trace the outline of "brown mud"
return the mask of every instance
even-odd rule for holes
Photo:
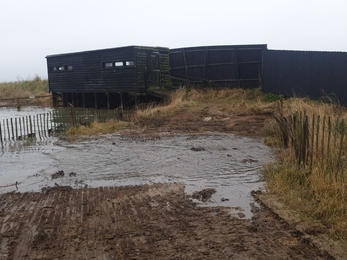
[[[187,113],[183,111],[172,115],[149,119],[147,120],[142,120],[138,123],[143,127],[141,130],[142,134],[146,134],[150,136],[154,135],[159,132],[182,133],[199,133],[209,131],[214,132],[214,131],[227,133],[228,132],[244,136],[253,137],[262,137],[266,134],[263,129],[266,121],[272,119],[272,115],[267,113],[265,114],[243,115],[236,115],[224,114],[212,115],[208,112],[204,113],[200,111],[195,113],[191,112]]]
[[[0,246],[1,250],[0,259],[334,259],[326,253],[311,245],[309,241],[302,238],[301,234],[266,208],[253,207],[254,215],[251,220],[244,220],[230,216],[228,209],[223,207],[198,207],[184,194],[184,185],[177,183],[136,186],[73,189],[69,187],[50,188],[40,193],[8,193],[0,196],[0,223],[1,227]]]

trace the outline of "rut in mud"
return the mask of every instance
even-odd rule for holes
[[[1,250],[0,259],[195,259],[333,259],[326,254],[311,246],[308,241],[302,240],[299,234],[267,209],[254,207],[252,221],[232,217],[226,207],[197,207],[184,193],[184,185],[178,183],[135,186],[73,189],[69,187],[46,188],[42,193],[8,193],[0,196],[0,225],[1,229],[0,246]]]

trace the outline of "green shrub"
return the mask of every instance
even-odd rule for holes
[[[265,102],[272,102],[279,101],[281,97],[281,96],[276,94],[270,93],[266,93],[268,94],[265,94],[262,100]]]

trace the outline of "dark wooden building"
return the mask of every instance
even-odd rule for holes
[[[192,84],[201,86],[220,87],[228,87],[255,88],[261,86],[263,67],[263,51],[267,49],[267,45],[229,45],[225,46],[214,46],[194,47],[174,49],[170,49],[170,69],[173,82],[177,84],[183,79],[187,80]]]
[[[114,108],[125,105],[130,102],[134,102],[139,95],[146,93],[152,86],[156,86],[167,83],[164,78],[159,77],[159,73],[169,74],[169,49],[160,47],[152,47],[131,46],[125,47],[53,55],[46,56],[48,71],[49,89],[52,94],[54,105],[57,106],[61,101],[63,106],[69,105],[79,107]]]
[[[134,104],[140,98],[148,98],[150,94],[154,94],[153,89],[184,85],[204,87],[255,88],[261,87],[263,91],[291,96],[318,98],[335,95],[335,99],[347,106],[347,52],[286,51],[282,50],[268,50],[266,44],[261,45],[242,45],[208,46],[171,49],[160,47],[149,47],[133,46],[47,56],[49,87],[53,97],[54,105],[69,105],[81,107],[112,108]],[[160,96],[160,90],[155,93]]]
[[[347,52],[299,51],[277,50],[266,50],[264,53],[263,91],[289,96],[307,97],[326,100],[329,99],[347,106]]]

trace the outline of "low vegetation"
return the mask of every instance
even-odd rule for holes
[[[301,112],[302,121],[306,126],[306,134],[294,121],[284,120],[289,130],[283,129],[289,137],[287,147],[284,146],[283,131],[278,124],[272,122],[271,138],[267,138],[268,142],[279,146],[279,162],[263,166],[268,185],[269,191],[275,194],[292,208],[301,213],[303,220],[307,221],[311,226],[315,226],[319,232],[323,231],[338,239],[347,239],[347,222],[346,218],[347,210],[347,155],[346,150],[347,146],[346,131],[347,109],[336,104],[328,104],[310,100],[294,98],[286,100],[278,113],[282,113],[282,118],[290,119],[293,114],[297,113],[296,118],[301,116],[296,112]],[[303,147],[305,153],[300,152]]]
[[[33,77],[35,78],[23,80],[21,79],[15,82],[6,82],[0,83],[0,99],[26,98],[30,96],[48,95],[48,80],[44,79],[42,79],[38,76]]]
[[[135,116],[135,121],[161,117],[183,111],[192,115],[192,121],[195,116],[203,114],[207,116],[228,116],[235,115],[237,116],[259,114],[267,114],[274,110],[274,105],[263,101],[264,93],[259,89],[246,90],[244,89],[189,89],[181,88],[172,94],[170,101],[167,105],[150,107],[143,110],[137,110]]]
[[[109,121],[104,123],[100,123],[95,121],[93,122],[89,125],[84,125],[77,127],[73,127],[69,128],[66,132],[67,135],[74,136],[89,135],[104,134],[113,133],[120,130],[130,126],[130,123],[125,121],[119,121],[111,120]]]

